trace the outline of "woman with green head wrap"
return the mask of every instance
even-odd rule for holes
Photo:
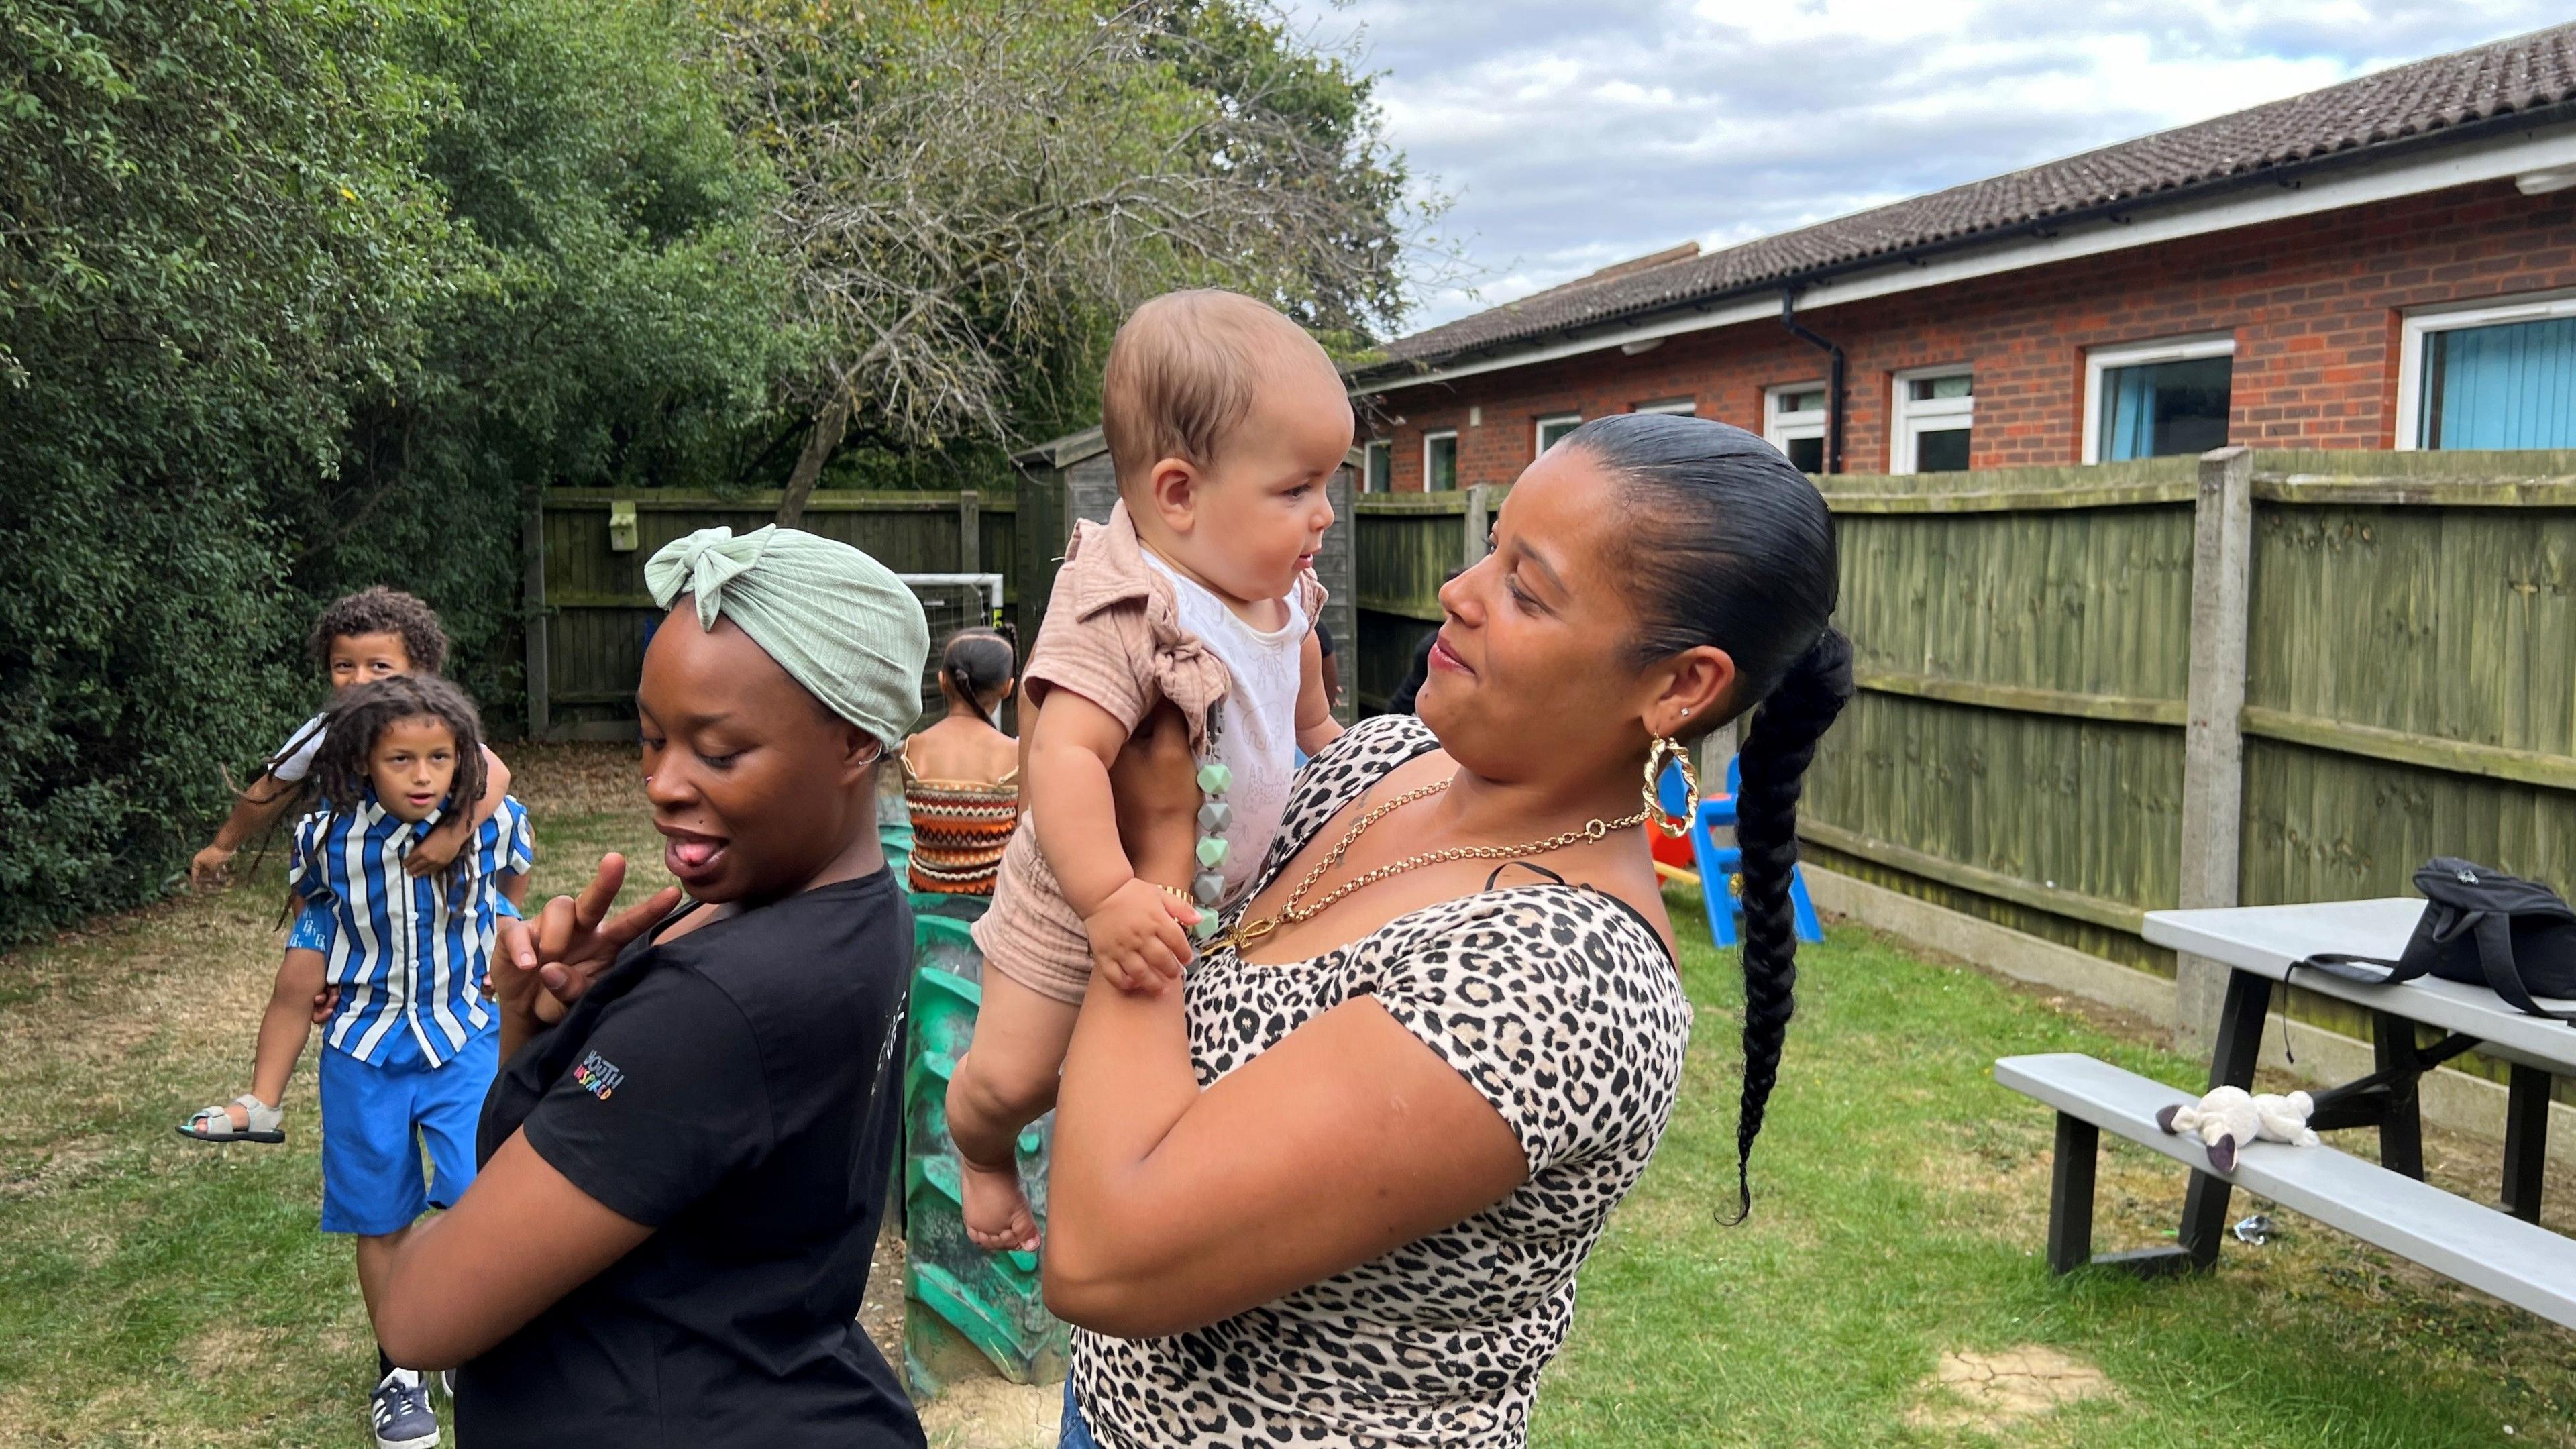
[[[409,1367],[462,1366],[455,1382],[459,1440],[467,1445],[663,1442],[719,1446],[921,1445],[922,1431],[888,1366],[856,1324],[899,1128],[898,1051],[911,953],[910,917],[877,843],[874,801],[879,762],[917,717],[928,632],[917,602],[896,577],[857,549],[793,530],[764,528],[740,537],[712,528],[670,544],[646,565],[653,597],[670,611],[646,653],[638,697],[645,789],[675,887],[611,916],[626,864],[611,854],[587,889],[504,931],[493,969],[506,1063],[484,1108],[477,1187],[406,1243],[373,1315],[388,1352]]]

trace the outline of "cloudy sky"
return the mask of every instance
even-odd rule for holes
[[[1464,275],[1428,285],[1415,325],[1429,326],[1688,239],[1712,248],[1994,174],[2568,19],[2565,0],[1769,0],[1285,0],[1316,44],[1356,47],[1379,81],[1391,137],[1421,175],[1455,198],[1437,233],[1465,259]]]

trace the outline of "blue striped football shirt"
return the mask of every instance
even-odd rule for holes
[[[517,914],[501,891],[503,874],[525,875],[533,864],[533,838],[525,807],[507,796],[473,841],[473,876],[454,885],[436,875],[415,880],[404,875],[403,862],[412,844],[431,831],[437,818],[408,824],[383,809],[370,789],[354,813],[316,812],[296,826],[289,882],[310,908],[328,915],[325,981],[340,988],[339,1002],[324,1029],[325,1045],[374,1065],[389,1066],[417,1059],[437,1068],[498,1020],[480,993],[493,947],[496,916]]]

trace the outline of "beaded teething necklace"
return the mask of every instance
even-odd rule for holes
[[[1274,916],[1244,920],[1211,943],[1241,950],[1282,927],[1307,921],[1358,889],[1425,866],[1467,859],[1516,859],[1605,838],[1610,832],[1642,825],[1647,817],[1645,811],[1614,821],[1592,820],[1582,827],[1519,845],[1450,847],[1422,853],[1370,869],[1341,884],[1310,905],[1303,898],[1343,858],[1363,833],[1393,811],[1446,790],[1455,775],[1395,796],[1367,810],[1290,893]]]

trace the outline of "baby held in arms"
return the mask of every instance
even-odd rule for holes
[[[1325,486],[1353,443],[1352,412],[1335,366],[1298,325],[1257,300],[1220,291],[1185,291],[1150,300],[1125,321],[1112,346],[1103,387],[1103,428],[1120,493],[1107,525],[1077,525],[1023,679],[1025,813],[1004,855],[991,911],[973,927],[989,969],[973,1044],[951,1079],[946,1111],[961,1161],[965,1227],[986,1250],[1034,1250],[1038,1227],[1017,1172],[1016,1136],[1051,1106],[1080,1004],[1095,968],[1122,990],[1156,990],[1179,979],[1193,931],[1204,935],[1251,881],[1280,826],[1298,751],[1313,754],[1336,737],[1313,630],[1324,594],[1310,567],[1333,517]],[[1184,884],[1143,880],[1121,846],[1108,770],[1151,710],[1167,702],[1186,719],[1205,797],[1195,875]]]

